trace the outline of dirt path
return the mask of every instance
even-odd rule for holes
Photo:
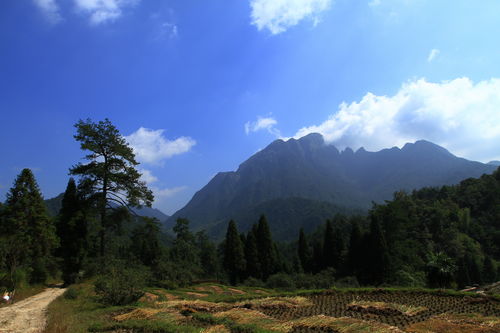
[[[48,305],[66,290],[61,288],[49,288],[38,294],[6,307],[0,308],[0,332],[18,333],[37,332],[41,332],[44,327],[46,320],[46,316],[45,316]]]

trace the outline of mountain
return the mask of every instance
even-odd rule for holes
[[[499,166],[500,166],[500,161],[494,160],[495,161],[491,161],[487,163],[488,165]]]
[[[140,208],[134,208],[134,211],[137,215],[142,216],[156,218],[162,223],[170,217],[161,211],[155,208],[145,207]],[[45,200],[45,203],[49,213],[52,216],[56,216],[59,212],[61,208],[62,204],[62,200],[65,193],[62,193],[57,196],[53,198]]]
[[[396,147],[375,152],[369,152],[362,148],[354,152],[350,147],[340,152],[334,145],[326,145],[321,134],[313,133],[299,139],[276,140],[241,164],[236,172],[220,172],[204,187],[194,195],[187,205],[178,211],[167,221],[167,225],[173,226],[177,217],[184,217],[189,219],[194,230],[207,229],[209,234],[220,237],[222,231],[230,218],[234,218],[242,230],[246,230],[252,223],[256,222],[259,214],[274,215],[275,220],[268,216],[272,232],[282,233],[284,228],[295,235],[301,225],[310,228],[316,226],[320,218],[322,223],[325,218],[337,212],[366,210],[371,207],[373,201],[381,203],[385,200],[390,199],[396,190],[411,190],[424,187],[455,184],[466,178],[474,177],[493,172],[497,167],[456,157],[445,149],[428,141],[423,140],[407,144],[401,149]],[[309,220],[310,216],[317,216],[313,223]]]

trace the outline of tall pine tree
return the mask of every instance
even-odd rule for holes
[[[245,272],[246,265],[245,260],[245,256],[242,242],[235,223],[232,219],[229,223],[226,235],[225,242],[224,259],[223,261],[224,267],[229,276],[230,282],[233,286],[239,281],[240,281]]]
[[[13,186],[7,195],[6,208],[5,207],[4,218],[0,231],[9,238],[9,242],[8,249],[10,253],[9,264],[9,269],[12,274],[18,267],[23,266],[31,271],[30,278],[30,283],[44,283],[48,276],[49,268],[53,263],[52,251],[58,242],[53,221],[49,217],[41,194],[33,174],[30,169],[23,169],[21,173],[16,179]]]
[[[74,179],[70,177],[62,202],[62,206],[57,221],[57,234],[60,240],[60,246],[58,250],[58,254],[62,259],[62,264],[61,268],[63,281],[67,285],[75,282],[79,272],[82,267],[86,252],[87,225],[83,205],[79,197]]]
[[[304,232],[302,228],[301,228],[299,233],[298,248],[298,256],[302,270],[305,272],[311,272],[311,262],[312,256],[311,251]]]
[[[275,273],[276,269],[276,261],[277,261],[275,249],[272,238],[268,223],[266,218],[263,214],[259,220],[257,228],[257,248],[259,256],[259,261],[263,280],[266,280],[271,274]]]

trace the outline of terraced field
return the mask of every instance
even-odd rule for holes
[[[113,308],[108,311],[97,305],[93,313],[85,314],[95,319],[92,327],[81,326],[81,331],[134,333],[139,332],[221,332],[244,333],[285,332],[289,333],[322,332],[347,333],[373,332],[380,333],[500,333],[500,298],[469,293],[456,293],[434,290],[364,289],[315,291],[301,291],[293,293],[284,293],[267,289],[246,287],[236,288],[219,285],[204,284],[185,289],[171,290],[154,289],[145,294],[136,307]],[[86,309],[91,309],[91,297],[86,300],[82,297],[79,301],[62,300],[61,306],[69,308],[74,301],[81,310],[74,312],[76,317],[81,318],[82,302]]]

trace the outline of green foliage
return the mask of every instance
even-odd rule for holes
[[[232,219],[228,225],[225,241],[225,247],[223,263],[224,263],[224,267],[229,276],[230,281],[233,285],[237,283],[245,273],[246,264],[245,259],[243,245],[240,237],[237,230],[236,224]]]
[[[296,288],[295,283],[293,279],[288,274],[280,273],[276,273],[278,274],[271,275],[268,279],[266,283],[267,288],[279,289],[288,290],[292,290]]]
[[[64,292],[63,296],[65,299],[69,299],[72,300],[77,299],[80,293],[79,289],[78,289],[75,287],[71,286]]]
[[[82,268],[86,254],[87,244],[87,224],[86,213],[84,208],[84,204],[79,196],[74,179],[70,178],[62,200],[62,204],[59,215],[57,219],[57,233],[60,239],[60,246],[57,250],[57,254],[62,258],[61,266],[63,282],[67,285],[74,283],[77,279],[79,273]]]
[[[132,150],[117,129],[108,119],[94,123],[90,118],[85,121],[81,120],[74,125],[78,132],[73,136],[80,144],[81,149],[89,152],[84,158],[90,162],[86,164],[79,163],[70,168],[70,173],[79,177],[78,187],[87,200],[91,201],[100,214],[100,229],[99,234],[100,250],[100,256],[104,256],[105,252],[107,235],[116,225],[117,220],[109,217],[109,210],[114,210],[112,204],[127,207],[145,205],[150,207],[153,200],[153,195],[144,182],[140,180],[141,175],[136,169],[138,163]]]
[[[2,211],[2,216],[0,220],[0,262],[3,266],[3,270],[7,272],[4,283],[13,288],[21,281],[15,276],[20,272],[29,273],[29,282],[34,283],[42,283],[46,280],[53,261],[52,252],[58,242],[53,222],[49,217],[39,189],[33,174],[30,169],[23,169],[15,181],[13,186],[8,193],[6,204]]]
[[[275,249],[274,244],[266,217],[262,215],[259,220],[256,231],[256,241],[262,279],[265,280],[273,273],[276,271],[276,267],[277,261]]]
[[[111,263],[108,263],[103,274],[98,277],[95,283],[95,291],[100,302],[107,305],[126,305],[136,302],[144,293],[144,289],[148,279],[147,269],[144,267],[135,267],[125,262],[116,261]]]

